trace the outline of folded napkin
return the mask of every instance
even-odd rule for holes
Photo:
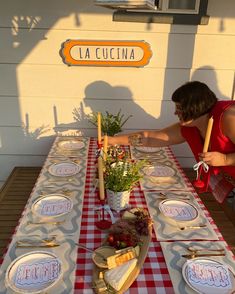
[[[149,176],[145,179],[155,184],[173,184],[177,183],[176,179],[173,177],[159,177],[153,176]]]

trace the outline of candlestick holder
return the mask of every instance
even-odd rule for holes
[[[96,227],[100,229],[101,230],[105,230],[109,229],[114,221],[114,218],[112,212],[110,208],[106,203],[105,205],[105,200],[100,200],[100,206],[94,209],[98,212],[99,218],[99,219],[96,223]],[[105,210],[110,216],[111,220],[105,218]]]
[[[103,146],[103,144],[101,142],[97,141],[97,144],[98,150],[101,150]]]
[[[206,184],[204,180],[203,182],[201,179],[202,168],[206,174],[209,170],[209,166],[203,161],[201,161],[197,163],[193,166],[193,168],[197,173],[197,177],[195,181],[193,181],[193,186],[200,189],[206,188],[204,187],[208,184]],[[205,177],[205,174],[204,175]]]
[[[201,179],[202,164],[199,168],[197,175],[197,177],[195,181],[193,181],[193,186],[200,189],[204,188],[205,184]]]

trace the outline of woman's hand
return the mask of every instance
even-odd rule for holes
[[[227,162],[227,158],[226,154],[225,154],[218,152],[204,152],[199,154],[199,159],[203,161],[207,164],[211,166],[224,166],[228,165]]]

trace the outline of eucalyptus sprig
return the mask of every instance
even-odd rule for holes
[[[126,118],[124,118],[124,114],[121,114],[121,109],[120,109],[117,114],[112,114],[107,111],[103,114],[102,112],[101,115],[101,125],[102,131],[103,133],[108,135],[109,136],[113,136],[118,133],[122,131],[122,128],[124,124],[128,121],[128,119],[132,117],[132,115],[130,115]],[[90,115],[88,115],[88,118],[89,122],[96,126],[97,126],[97,117],[98,113],[94,112]]]

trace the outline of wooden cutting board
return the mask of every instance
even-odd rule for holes
[[[110,293],[121,294],[128,290],[129,288],[136,279],[138,277],[139,273],[142,268],[146,258],[151,240],[152,238],[152,225],[149,229],[149,234],[146,236],[141,236],[142,245],[140,247],[140,254],[139,254],[137,263],[135,267],[128,277],[121,289],[117,291],[110,286],[110,289],[103,293]],[[97,267],[94,263],[93,274],[93,285],[95,285],[95,281],[98,280],[100,272],[104,271],[104,269]]]

